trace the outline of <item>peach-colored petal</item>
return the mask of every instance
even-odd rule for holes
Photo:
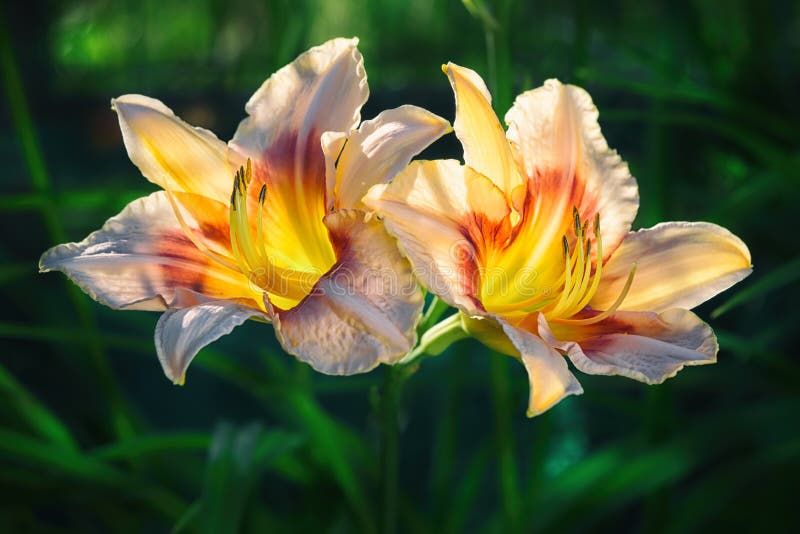
[[[328,269],[335,259],[322,219],[327,212],[325,204],[325,161],[321,143],[322,133],[329,131],[348,132],[357,126],[360,119],[360,109],[369,95],[362,57],[357,48],[357,39],[334,39],[309,50],[271,76],[250,99],[245,108],[249,116],[240,124],[230,145],[229,157],[234,165],[242,165],[247,157],[252,160],[254,172],[250,202],[255,205],[261,185],[267,187],[264,215],[266,250],[280,266],[299,270]]]
[[[548,80],[543,86],[519,95],[504,119],[509,126],[507,135],[512,144],[519,166],[530,181],[529,188],[533,198],[541,198],[537,224],[537,240],[559,241],[571,222],[573,206],[577,207],[583,221],[592,221],[598,212],[600,216],[605,257],[609,255],[629,231],[638,209],[638,188],[626,164],[614,150],[610,149],[601,132],[598,122],[598,111],[587,92],[580,88],[562,84],[556,80]]]
[[[629,234],[604,267],[600,285],[590,304],[593,309],[606,310],[620,294],[633,264],[638,265],[630,290],[619,309],[660,312],[672,308],[690,309],[704,302],[748,276],[752,270],[750,253],[746,245],[737,237],[722,227],[707,222],[667,222]]]
[[[685,366],[715,363],[718,346],[716,338],[711,328],[690,311],[674,308],[658,314],[649,312],[617,312],[596,324],[585,326],[573,326],[552,322],[548,325],[543,315],[539,314],[539,331],[543,338],[553,346],[566,352],[575,366],[587,374],[621,375],[650,384],[656,384],[674,376]]]
[[[152,310],[162,310],[173,304],[177,288],[186,288],[213,298],[260,298],[259,292],[254,292],[243,273],[220,264],[199,249],[187,235],[176,217],[166,192],[158,192],[131,202],[121,213],[107,221],[101,230],[93,233],[81,242],[58,245],[45,252],[40,261],[40,271],[60,270],[94,299],[113,308]],[[195,232],[199,232],[200,225],[187,210],[181,210],[186,224]],[[205,235],[207,244],[218,249],[223,246],[213,243],[213,235]]]
[[[465,163],[490,179],[509,197],[514,188],[523,183],[516,166],[502,126],[491,106],[491,97],[481,77],[472,70],[449,62],[444,68],[455,94],[456,102],[456,116],[454,127],[456,134],[463,146]]]
[[[192,192],[223,202],[230,196],[232,171],[227,162],[227,146],[210,131],[190,126],[180,119],[160,101],[140,95],[125,95],[111,101],[117,114],[126,149],[131,160],[148,180],[168,190]]]
[[[488,178],[453,160],[414,161],[388,185],[374,186],[364,200],[365,204],[382,216],[387,230],[398,239],[400,248],[412,263],[415,273],[425,287],[446,302],[472,315],[482,314],[482,308],[477,298],[480,287],[480,259],[488,248],[486,240],[502,240],[507,237],[509,208],[502,193]]]
[[[335,167],[335,176],[328,176],[329,192],[328,197],[333,209],[364,209],[361,199],[372,185],[389,182],[399,172],[405,168],[413,157],[437,139],[450,130],[450,122],[417,106],[406,105],[380,113],[375,119],[363,122],[357,130],[349,136],[341,150],[341,139],[334,136],[328,137],[329,150],[325,153],[329,170],[333,168],[333,162],[338,158]]]
[[[213,300],[178,309],[170,308],[160,317],[155,330],[155,344],[159,360],[166,376],[175,384],[183,384],[188,366],[202,348],[230,332],[251,317],[259,317],[266,321],[266,315],[246,303],[228,300]]]
[[[529,375],[530,389],[529,405],[527,415],[531,417],[541,414],[569,395],[578,395],[584,393],[581,385],[569,369],[565,358],[536,335],[512,325],[505,321],[500,320],[503,330],[521,355],[521,359]]]
[[[277,336],[285,350],[311,365],[316,370],[327,374],[346,375],[369,371],[381,363],[394,364],[413,347],[416,341],[415,328],[421,314],[423,298],[408,262],[402,258],[392,238],[385,233],[380,222],[373,218],[365,221],[366,213],[359,210],[341,210],[326,216],[325,221],[337,250],[337,262],[333,269],[319,280],[310,294],[297,306],[289,310],[282,310],[268,303]]]
[[[489,316],[469,316],[462,313],[460,315],[462,329],[471,337],[475,338],[488,348],[500,353],[516,357],[520,357],[519,352],[509,339],[498,320]]]

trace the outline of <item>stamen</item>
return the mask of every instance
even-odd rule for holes
[[[234,181],[234,190],[239,192],[235,196],[233,205],[236,221],[231,220],[231,230],[236,225],[236,233],[238,240],[239,249],[242,254],[246,264],[250,266],[250,270],[254,270],[260,263],[258,254],[254,246],[248,219],[246,199],[246,187],[245,183],[247,179],[244,168],[241,168]]]
[[[566,235],[562,237],[562,244],[565,258],[564,283],[561,294],[553,309],[548,313],[558,316],[565,304],[567,300],[572,287],[572,263],[569,251],[569,245]],[[577,257],[577,253],[572,255]],[[578,248],[582,248],[579,244]]]
[[[565,323],[571,325],[588,325],[597,323],[605,319],[615,312],[620,306],[626,297],[631,287],[637,267],[637,264],[633,264],[625,285],[615,302],[605,311],[595,316],[584,319],[556,319],[554,320],[560,323]]]
[[[577,207],[573,206],[573,210],[574,230],[575,234],[579,236],[581,228],[580,216]]]
[[[218,253],[211,250],[195,236],[194,231],[189,227],[184,218],[171,191],[165,190],[168,199],[172,207],[174,213],[187,238],[195,245],[197,249],[213,260],[226,267],[235,271],[237,266]]]
[[[231,203],[229,209],[229,227],[232,252],[242,273],[246,274],[250,272],[250,268],[245,261],[240,250],[239,244],[239,238],[237,230],[237,225],[235,219],[235,197]]]
[[[258,196],[257,219],[257,237],[256,239],[258,247],[258,251],[262,259],[266,264],[268,258],[263,237],[264,236],[263,227],[263,206],[265,201],[267,189],[266,184],[263,184]]]
[[[576,307],[578,311],[582,310],[589,302],[596,292],[602,277],[603,267],[603,251],[601,234],[599,228],[599,214],[597,214],[595,218],[594,230],[597,246],[597,255],[596,253],[597,263],[593,279],[591,285]],[[587,250],[587,255],[589,254]]]

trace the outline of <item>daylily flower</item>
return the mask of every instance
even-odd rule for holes
[[[444,67],[456,96],[455,131],[463,146],[465,166],[454,160],[416,161],[389,184],[373,187],[364,202],[380,214],[426,287],[461,312],[462,328],[494,349],[519,357],[528,371],[531,389],[528,416],[542,413],[566,396],[583,392],[562,355],[566,355],[579,370],[591,374],[622,375],[651,384],[660,383],[687,365],[714,363],[719,346],[710,327],[689,310],[746,277],[751,271],[750,253],[742,241],[725,229],[710,223],[669,222],[631,233],[639,201],[637,185],[627,166],[603,138],[597,121],[599,113],[585,90],[549,79],[542,87],[521,94],[505,117],[509,130],[505,133],[492,109],[487,88],[476,72],[450,63]]]
[[[269,78],[246,104],[247,116],[227,145],[205,129],[190,127],[159,101],[141,95],[125,95],[113,101],[129,157],[147,179],[164,189],[135,201],[82,242],[56,246],[41,256],[41,271],[61,270],[97,301],[116,309],[165,310],[156,327],[155,345],[166,376],[176,383],[183,383],[187,367],[199,350],[248,319],[271,321],[282,347],[319,371],[333,375],[366,372],[381,363],[394,363],[412,347],[423,300],[410,268],[378,220],[369,217],[359,201],[370,186],[390,180],[411,158],[451,128],[448,122],[418,107],[404,106],[384,112],[360,125],[360,109],[369,96],[366,75],[356,39],[335,39],[311,49]]]

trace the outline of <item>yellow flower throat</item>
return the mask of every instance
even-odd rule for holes
[[[592,262],[592,240],[588,232],[588,222],[582,222],[577,208],[573,208],[573,230],[575,237],[574,245],[571,250],[567,234],[562,235],[563,271],[552,287],[559,288],[557,293],[554,297],[551,292],[542,291],[525,300],[507,304],[493,305],[489,311],[500,313],[522,313],[543,312],[548,320],[578,325],[593,324],[606,318],[619,308],[631,287],[636,270],[636,263],[632,266],[625,285],[617,299],[608,309],[597,315],[581,319],[571,319],[587,306],[597,291],[603,272],[603,249],[599,213],[595,216],[593,231],[596,253],[596,262]]]
[[[229,209],[229,215],[231,250],[241,272],[246,274],[251,284],[268,293],[279,300],[278,304],[282,307],[291,307],[308,295],[314,285],[324,273],[321,269],[302,270],[289,268],[277,265],[273,262],[266,245],[264,222],[264,206],[267,195],[267,187],[264,183],[259,191],[256,209],[255,222],[251,221],[248,212],[247,199],[248,187],[252,180],[253,173],[251,161],[249,158],[246,164],[235,173]]]

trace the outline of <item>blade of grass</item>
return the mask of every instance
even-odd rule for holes
[[[53,193],[42,152],[38,142],[24,89],[13,51],[4,12],[0,10],[0,70],[15,132],[19,141],[34,191],[46,199],[53,199]],[[119,437],[133,436],[135,427],[134,418],[117,387],[107,356],[101,342],[96,322],[86,298],[77,287],[65,280],[68,285],[68,292],[82,330],[88,341],[87,348],[91,363],[107,398],[113,431]],[[57,244],[67,241],[65,231],[57,216],[56,209],[52,202],[42,203],[41,210],[50,239]]]
[[[303,440],[298,436],[278,429],[266,431],[260,424],[252,424],[238,429],[225,423],[217,428],[210,444],[205,480],[198,519],[202,519],[201,530],[212,533],[241,532],[245,508],[256,484],[268,466],[278,458],[299,446]]]
[[[717,91],[710,87],[701,86],[687,79],[660,84],[655,82],[638,80],[631,77],[620,77],[607,74],[596,69],[583,67],[576,73],[579,80],[591,82],[605,87],[666,101],[680,103],[701,104],[717,110],[722,114],[728,117],[738,116],[789,142],[794,142],[796,136],[794,125],[789,121],[756,107],[752,101],[742,102],[721,91]]]
[[[451,488],[453,494],[446,519],[444,531],[450,533],[456,533],[469,531],[466,527],[471,513],[475,508],[477,498],[486,474],[491,457],[492,447],[491,441],[487,441],[478,447],[466,467],[463,477]]]
[[[32,469],[32,477],[56,477],[62,485],[65,477],[69,483],[81,486],[87,484],[110,488],[140,499],[156,511],[168,518],[172,519],[180,515],[185,506],[181,499],[170,492],[161,488],[152,486],[100,461],[69,449],[44,443],[24,435],[0,428],[0,456],[28,466]]]
[[[8,283],[31,275],[35,270],[31,267],[36,263],[32,261],[30,262],[24,262],[7,264],[0,266],[0,285]]]
[[[289,409],[292,416],[301,424],[314,446],[314,450],[321,465],[327,466],[334,478],[342,489],[356,517],[360,529],[366,532],[376,532],[375,522],[372,516],[371,508],[349,459],[346,454],[348,448],[342,445],[353,441],[342,433],[340,426],[326,414],[312,397],[301,391],[289,390],[284,398],[284,408]],[[364,453],[359,458],[367,458]]]
[[[178,451],[206,451],[211,441],[211,436],[203,433],[161,433],[148,436],[140,436],[102,446],[88,451],[89,455],[98,459],[108,461],[123,460],[156,454],[166,454]]]
[[[758,280],[736,294],[726,302],[712,311],[711,317],[716,318],[739,306],[748,302],[753,299],[790,284],[800,279],[800,256],[770,272],[760,277]]]
[[[796,463],[797,458],[800,454],[800,440],[796,440],[771,446],[755,455],[744,458],[733,466],[728,465],[717,470],[691,485],[687,493],[671,510],[672,521],[668,525],[665,533],[674,534],[689,532],[701,532],[704,524],[712,521],[718,514],[725,513],[729,501],[738,494],[746,492],[753,487],[758,487],[758,479],[771,469],[777,469],[784,465],[788,467]]]
[[[14,405],[17,413],[24,418],[28,426],[38,434],[52,443],[71,451],[77,451],[78,447],[67,427],[44,405],[29,392],[6,370],[4,366],[0,365],[0,390],[6,393],[10,402]]]

